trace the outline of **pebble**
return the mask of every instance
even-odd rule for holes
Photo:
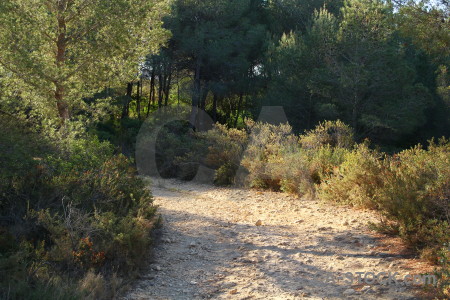
[[[357,292],[353,289],[348,289],[344,291],[343,294],[344,295],[346,296],[353,295]]]
[[[365,292],[371,289],[371,286],[363,286],[360,291],[364,293]]]

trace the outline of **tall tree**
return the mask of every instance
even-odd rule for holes
[[[406,1],[396,0],[399,12],[399,27],[402,34],[408,37],[421,48],[433,57],[433,59],[439,63],[448,65],[450,62],[450,6],[448,0],[428,0],[416,1],[408,0]]]
[[[150,49],[156,51],[165,38],[166,32],[161,29],[160,16],[167,6],[164,0],[89,0],[5,0],[0,2],[0,63],[3,68],[24,82],[56,108],[57,115],[64,121],[70,118],[70,109],[81,102],[82,97],[92,94],[120,80],[126,82],[135,76],[140,58]]]
[[[172,15],[167,21],[167,25],[173,33],[172,41],[178,62],[182,66],[191,71],[193,84],[192,93],[192,108],[191,122],[195,123],[197,108],[206,108],[209,93],[213,92],[213,100],[212,109],[217,110],[218,100],[241,91],[236,91],[237,87],[244,88],[243,79],[248,77],[264,50],[264,38],[266,34],[265,27],[262,22],[263,8],[264,1],[258,0],[232,1],[225,0],[217,1],[207,1],[179,0],[174,2]]]
[[[431,96],[427,88],[416,82],[416,73],[413,66],[406,58],[400,42],[396,37],[395,30],[395,21],[392,6],[379,1],[361,0],[347,0],[342,11],[342,17],[337,34],[337,51],[331,52],[327,58],[324,67],[315,70],[310,86],[312,92],[321,96],[327,100],[322,103],[330,102],[335,105],[337,115],[355,128],[360,136],[368,136],[379,141],[393,141],[412,133],[426,122],[425,110],[427,105],[431,105]]]
[[[314,12],[322,8],[326,8],[332,14],[337,15],[340,9],[343,5],[344,0],[267,0],[267,8],[270,16],[269,21],[271,32],[273,34],[278,38],[292,31],[300,32],[304,33],[310,26],[311,20]]]

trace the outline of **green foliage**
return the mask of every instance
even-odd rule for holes
[[[82,277],[90,270],[100,274],[113,269],[125,274],[131,272],[145,256],[150,240],[149,233],[156,221],[155,215],[156,209],[152,204],[152,197],[142,180],[136,177],[136,171],[127,157],[119,155],[114,156],[110,145],[82,132],[69,134],[58,132],[46,132],[45,137],[40,133],[24,130],[11,119],[9,132],[1,137],[2,141],[12,142],[0,148],[0,155],[4,159],[0,171],[2,190],[0,210],[2,221],[0,244],[0,262],[2,272],[8,272],[8,276],[0,276],[0,295],[8,299],[42,299],[49,295],[54,299],[68,299],[83,298]],[[66,288],[60,285],[72,276],[72,283]],[[19,147],[17,153],[14,144]]]
[[[450,159],[450,143],[444,140],[437,144],[431,143],[428,150],[424,150],[419,146],[402,152],[389,160],[389,170],[384,175],[384,186],[378,193],[377,201],[382,212],[390,219],[397,223],[400,235],[408,242],[419,247],[429,247],[433,248],[448,242],[450,238],[450,205],[449,201],[450,173],[448,166]]]
[[[206,152],[207,147],[203,140],[197,138],[192,131],[188,122],[180,121],[175,121],[165,125],[158,134],[156,145],[156,158],[158,171],[161,176],[166,178],[175,177],[185,180],[190,180],[194,178],[200,163]]]
[[[264,188],[269,188],[277,190],[280,188],[280,182],[281,178],[276,178],[272,176],[269,165],[276,162],[283,151],[292,151],[298,147],[298,138],[292,133],[292,129],[288,124],[284,124],[277,126],[264,123],[256,123],[250,127],[251,135],[248,146],[241,163],[248,171],[248,175],[245,182],[251,187]]]
[[[333,123],[327,122],[304,136],[298,137],[291,133],[291,128],[287,125],[276,126],[262,123],[257,123],[251,127],[251,138],[242,162],[248,173],[246,181],[251,187],[268,188],[303,195],[307,194],[311,196],[315,195],[315,185],[321,182],[326,175],[342,162],[347,150],[340,146],[350,142],[352,137],[350,128],[340,122],[336,123],[342,130],[337,130]],[[302,147],[302,140],[309,147]]]
[[[263,64],[263,74],[268,86],[258,98],[261,105],[283,105],[291,124],[298,131],[311,128],[323,120],[341,120],[351,125],[358,140],[369,138],[376,144],[408,146],[419,141],[424,141],[433,135],[426,135],[433,132],[434,134],[444,135],[444,128],[448,126],[445,114],[438,112],[444,107],[435,92],[437,89],[434,81],[429,80],[437,77],[436,66],[427,58],[419,64],[421,52],[400,34],[397,26],[401,19],[388,1],[346,0],[339,13],[318,7],[305,24],[308,24],[306,30],[288,30],[271,42]],[[446,85],[439,85],[439,95],[445,95]],[[289,3],[294,11],[296,4],[289,2],[279,4],[278,10]],[[432,124],[435,118],[447,124],[441,126]],[[421,135],[413,135],[421,130]]]
[[[303,1],[291,0],[269,0],[267,6],[268,13],[270,20],[270,30],[279,37],[284,33],[292,31],[304,32],[304,31],[308,30],[308,26],[315,11],[325,7],[332,13],[337,15],[344,2],[343,0],[307,0]]]
[[[438,252],[438,256],[440,269],[436,270],[435,274],[438,278],[438,295],[439,299],[444,299],[450,297],[450,248],[449,244],[444,244],[442,248]]]
[[[205,133],[200,133],[199,136],[208,142],[208,150],[204,162],[207,166],[216,170],[214,180],[217,185],[228,185],[234,183],[234,178],[239,167],[241,159],[248,142],[248,135],[245,130],[229,129],[225,125],[216,124],[213,129],[208,131]]]
[[[359,144],[352,151],[347,153],[344,158],[344,162],[338,167],[334,169],[332,173],[323,181],[319,187],[319,197],[326,201],[341,203],[372,208],[376,208],[375,199],[377,190],[383,183],[383,166],[381,153],[370,149],[367,144]]]
[[[331,170],[342,163],[343,157],[347,151],[345,148],[334,148],[328,145],[315,149],[306,149],[298,147],[293,150],[282,151],[280,155],[273,157],[268,161],[267,168],[272,182],[277,182],[281,191],[295,194],[300,196],[307,195],[311,197],[315,196],[316,190],[315,185],[321,182]]]
[[[442,63],[449,62],[450,56],[449,54],[450,38],[449,32],[450,28],[449,16],[450,10],[448,3],[442,2],[442,5],[436,5],[436,1],[425,0],[421,1],[408,1],[407,5],[403,5],[399,8],[400,12],[399,25],[402,34],[410,38],[421,48],[431,55],[434,60]]]
[[[339,121],[326,121],[320,124],[314,129],[308,132],[300,137],[300,143],[303,148],[312,149],[316,149],[322,146],[327,146],[342,148],[351,148],[354,143],[353,134],[353,130],[349,126],[338,120]]]
[[[39,1],[5,0],[0,3],[0,21],[2,25],[0,32],[0,64],[12,79],[18,79],[36,94],[32,103],[37,110],[44,103],[54,115],[64,118],[68,117],[66,109],[83,106],[81,99],[99,91],[105,86],[132,79],[141,56],[151,49],[155,52],[164,39],[165,32],[161,28],[160,17],[166,10],[164,1],[143,1],[139,0],[127,1],[49,1],[45,2]]]
[[[344,161],[319,187],[319,195],[323,200],[360,206],[379,210],[385,218],[383,227],[389,227],[399,234],[407,243],[419,249],[435,249],[444,243],[448,243],[450,239],[450,206],[449,199],[450,175],[448,165],[450,161],[449,141],[443,140],[439,144],[431,143],[426,151],[420,146],[402,152],[391,157],[385,156],[377,151],[371,150],[364,144],[359,145],[351,152],[347,154]]]

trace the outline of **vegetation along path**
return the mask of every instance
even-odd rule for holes
[[[163,218],[163,228],[147,271],[124,299],[346,299],[419,299],[416,288],[404,284],[403,279],[406,274],[418,274],[423,267],[421,262],[403,253],[391,242],[388,247],[379,236],[368,228],[368,222],[377,222],[377,217],[371,212],[327,205],[313,200],[297,199],[286,194],[229,188],[222,188],[173,180],[154,180],[152,191]],[[372,283],[369,273],[366,278],[371,284],[358,282],[358,272],[398,272],[398,284],[385,278],[379,282]],[[355,275],[353,285],[349,279],[349,272]]]

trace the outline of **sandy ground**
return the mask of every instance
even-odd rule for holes
[[[163,220],[163,225],[152,256],[144,274],[123,299],[348,299],[419,299],[416,288],[405,285],[404,275],[418,273],[422,263],[400,251],[390,243],[383,243],[382,237],[369,229],[368,222],[377,222],[377,216],[372,212],[324,204],[314,200],[300,199],[285,194],[230,188],[219,188],[207,185],[169,180],[154,180],[151,188]],[[399,272],[397,285],[391,280],[371,281],[373,275],[367,274],[368,283],[359,281],[357,272],[392,273]],[[354,276],[352,283],[348,272]]]

